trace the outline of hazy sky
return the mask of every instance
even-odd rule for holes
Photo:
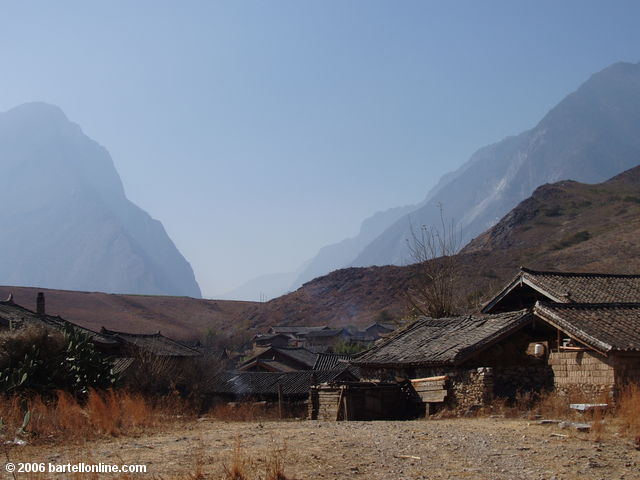
[[[91,137],[109,149],[130,199],[159,219],[192,266],[205,296],[216,296],[259,274],[294,270],[321,247],[357,233],[361,221],[376,211],[420,201],[441,175],[458,167],[478,148],[534,126],[546,111],[595,72],[617,61],[640,61],[640,1],[529,1],[281,1],[29,1],[0,1],[0,111],[34,99],[56,104]]]

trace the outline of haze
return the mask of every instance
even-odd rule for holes
[[[37,99],[57,105],[86,133],[109,150],[130,199],[160,221],[193,268],[204,295],[212,298],[262,274],[295,270],[323,246],[356,234],[363,219],[377,211],[420,201],[441,176],[462,164],[477,148],[532,127],[544,113],[592,73],[616,61],[639,61],[638,2],[391,2],[360,1],[308,2],[157,2],[0,2],[0,111]]]

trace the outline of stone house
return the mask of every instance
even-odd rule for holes
[[[555,330],[542,322],[536,322],[533,314],[526,310],[487,315],[482,314],[436,319],[422,317],[355,358],[351,363],[359,368],[363,381],[400,381],[441,377],[445,377],[443,398],[436,402],[461,411],[475,408],[490,403],[495,396],[513,397],[518,391],[527,390],[538,391],[551,388],[553,381],[553,372],[547,361],[548,346],[555,334]]]

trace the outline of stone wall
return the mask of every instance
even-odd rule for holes
[[[451,367],[445,368],[410,368],[406,369],[398,368],[394,369],[390,368],[375,369],[363,367],[361,373],[363,381],[389,381],[430,377],[437,376],[448,376],[446,387],[448,394],[443,406],[461,413],[489,404],[493,398],[493,369],[480,367],[471,369]]]
[[[554,373],[550,366],[545,362],[537,365],[497,367],[493,369],[494,385],[494,395],[497,397],[509,398],[513,399],[518,392],[539,392],[552,390],[554,386]]]

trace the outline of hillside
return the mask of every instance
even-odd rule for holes
[[[191,267],[168,236],[162,224],[127,199],[121,180],[106,149],[90,138],[57,107],[43,103],[29,103],[0,114],[0,164],[3,174],[0,178],[0,221],[4,227],[0,231],[0,283],[72,290],[88,290],[121,293],[179,295],[201,297],[200,290]]]
[[[245,329],[243,312],[254,303],[250,302],[196,299],[188,297],[108,294],[96,292],[88,292],[57,290],[26,287],[0,286],[0,299],[4,300],[12,292],[15,303],[35,311],[37,292],[45,292],[46,313],[59,316],[93,330],[98,330],[103,326],[109,329],[137,333],[153,333],[159,330],[164,334],[177,339],[190,340],[201,338],[209,331],[226,336],[232,336]]]

